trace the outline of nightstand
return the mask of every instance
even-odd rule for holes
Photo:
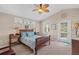
[[[19,41],[19,36],[21,35],[17,34],[10,34],[11,45],[12,44],[18,44],[19,43],[18,39]]]

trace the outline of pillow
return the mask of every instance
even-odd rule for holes
[[[33,33],[35,32],[27,32],[26,36],[27,35],[29,37],[36,35]]]
[[[23,40],[26,36],[26,32],[21,32],[21,37]]]
[[[28,38],[28,33],[26,31],[26,35]]]
[[[36,35],[36,32],[34,32],[34,35]]]

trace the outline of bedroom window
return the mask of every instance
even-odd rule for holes
[[[34,24],[35,24],[35,22],[29,19],[24,19],[17,17],[14,18],[14,24],[15,22],[14,26],[16,27],[22,27],[22,26],[28,29],[32,29]],[[16,26],[16,25],[17,25],[18,26]]]
[[[24,22],[21,20],[24,20],[18,17],[15,17],[14,19],[14,23],[18,24],[22,24]]]
[[[49,29],[49,24],[45,24],[45,30],[44,28],[45,33],[48,33],[50,28]]]
[[[67,23],[61,23],[61,37],[67,37]]]
[[[32,24],[31,26],[32,22],[30,21],[28,21],[28,25],[30,30],[31,28]]]
[[[29,28],[30,30],[32,22],[30,20],[26,20],[25,18],[24,22],[25,28]]]

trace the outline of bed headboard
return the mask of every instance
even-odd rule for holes
[[[20,35],[18,39],[20,43],[21,33],[22,32],[33,32],[33,29],[21,29],[19,30],[20,34]]]
[[[33,29],[21,29],[20,32],[33,32]]]

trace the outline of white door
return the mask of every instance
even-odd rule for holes
[[[62,20],[64,21],[60,21],[58,24],[58,40],[63,42],[66,43],[70,44],[71,42],[71,20]]]

